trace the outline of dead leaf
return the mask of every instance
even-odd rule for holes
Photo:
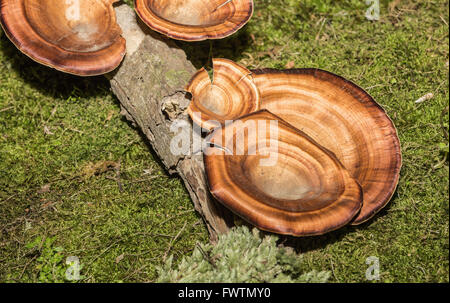
[[[288,69],[290,69],[294,67],[295,66],[295,62],[294,61],[290,61],[284,66]]]
[[[55,114],[57,110],[58,106],[55,106],[52,110],[50,116],[51,117],[53,117]]]
[[[42,208],[49,208],[47,207],[53,206],[54,203],[50,201],[48,202],[47,202],[41,205]]]
[[[419,104],[431,99],[435,96],[434,95],[433,93],[428,93],[426,94],[415,101],[416,104]]]
[[[50,184],[46,184],[42,186],[37,192],[39,194],[46,193],[50,191],[51,184],[50,186]]]
[[[143,172],[144,175],[152,175],[154,171],[154,169],[152,168],[148,169],[144,169]]]
[[[107,119],[106,117],[106,121],[110,121],[112,118],[115,112],[111,110],[108,114]]]
[[[47,135],[53,135],[55,134],[51,132],[49,127],[45,125],[44,126],[44,133]]]
[[[124,255],[124,254],[122,254],[118,256],[115,260],[116,263],[119,263],[122,259],[123,261]]]
[[[394,0],[394,1],[390,3],[388,7],[389,13],[392,13],[400,3],[402,1],[400,0]]]
[[[120,164],[119,162],[109,161],[99,161],[101,162],[94,163],[90,162],[86,164],[83,168],[81,173],[84,178],[87,179],[95,175],[99,175],[109,171],[119,170],[120,168]]]
[[[280,46],[276,46],[271,48],[266,51],[264,51],[256,53],[257,57],[261,58],[267,56],[271,57],[272,59],[276,59],[280,54],[280,53],[283,48],[283,47]]]

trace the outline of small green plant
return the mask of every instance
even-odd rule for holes
[[[173,256],[169,257],[165,265],[158,268],[159,277],[157,282],[204,283],[237,283],[250,282],[259,283],[270,282],[275,283],[308,282],[316,283],[329,281],[330,273],[326,271],[302,273],[301,267],[302,257],[298,255],[290,248],[276,246],[277,237],[273,236],[261,237],[257,229],[250,230],[246,227],[239,227],[233,229],[225,235],[220,236],[216,245],[206,244],[198,244],[191,256],[183,258],[177,268],[173,270]]]
[[[54,246],[55,238],[51,237],[47,238],[44,240],[39,236],[26,246],[29,249],[35,249],[39,250],[40,254],[36,261],[36,269],[38,270],[38,274],[37,281],[41,283],[62,283],[67,281],[66,276],[66,272],[70,266],[74,265],[71,263],[66,265],[64,262],[63,248],[59,246]]]

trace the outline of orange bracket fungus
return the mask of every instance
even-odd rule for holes
[[[192,94],[192,100],[188,108],[188,113],[193,121],[205,129],[210,130],[224,123],[228,120],[233,120],[251,112],[258,110],[260,101],[259,92],[256,86],[250,76],[252,72],[227,59],[213,59],[213,79],[212,83],[207,71],[203,68],[198,71],[192,78],[189,84],[187,85],[186,90]]]
[[[362,189],[331,151],[322,147],[307,135],[268,111],[261,110],[240,118],[233,122],[214,130],[210,136],[210,143],[204,152],[205,168],[211,193],[220,202],[242,218],[261,229],[272,232],[297,236],[319,235],[339,228],[350,222],[358,213],[362,204]],[[269,131],[268,127],[261,126],[276,120],[276,132]],[[270,158],[274,161],[261,162]],[[236,152],[240,147],[242,152]]]
[[[34,60],[42,64],[67,73],[83,76],[89,76],[103,74],[111,71],[119,65],[125,55],[126,49],[125,40],[121,37],[122,31],[116,23],[116,19],[113,4],[116,0],[3,0],[0,3],[0,22],[7,36],[19,50]]]
[[[173,39],[189,41],[199,41],[209,39],[220,39],[228,36],[234,33],[244,26],[249,20],[253,13],[253,0],[143,0],[135,0],[135,8],[137,13],[144,22],[151,28]]]
[[[281,70],[266,69],[255,70],[253,78],[259,90],[261,97],[261,108],[268,110],[307,134],[320,145],[333,152],[351,174],[359,183],[363,190],[363,205],[359,214],[351,224],[358,225],[368,220],[388,203],[392,196],[398,183],[401,166],[401,155],[400,144],[395,126],[383,110],[368,93],[353,83],[341,77],[319,69],[303,69]]]

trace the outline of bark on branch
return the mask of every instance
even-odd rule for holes
[[[123,31],[123,35],[127,42],[127,55],[122,64],[116,71],[108,76],[114,93],[120,101],[122,114],[136,126],[140,128],[169,173],[176,173],[182,178],[196,209],[204,219],[212,241],[216,240],[218,234],[227,232],[233,223],[233,215],[210,196],[206,180],[203,163],[203,157],[202,153],[186,156],[172,154],[170,147],[171,141],[177,134],[171,131],[170,127],[175,120],[185,121],[191,136],[201,136],[193,131],[192,122],[185,112],[189,102],[183,89],[197,69],[192,64],[187,58],[185,52],[168,39],[147,29],[137,18],[133,10],[126,5],[116,7],[117,20]]]

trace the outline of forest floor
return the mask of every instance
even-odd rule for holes
[[[44,282],[63,281],[67,257],[74,256],[81,262],[82,282],[153,282],[157,276],[156,269],[170,253],[177,259],[190,253],[198,242],[208,242],[207,232],[180,180],[166,173],[140,134],[121,117],[118,102],[110,91],[108,81],[103,77],[82,78],[66,75],[35,63],[17,50],[0,30],[0,281]],[[336,1],[326,0],[255,0],[255,13],[250,22],[234,36],[212,43],[213,56],[229,58],[249,68],[317,67],[340,75],[356,83],[369,92],[385,109],[397,127],[402,146],[403,166],[397,191],[389,205],[370,221],[358,227],[348,227],[323,236],[302,239],[296,242],[298,251],[303,254],[305,270],[331,270],[333,282],[364,282],[368,256],[378,257],[382,282],[449,282],[449,180],[448,141],[442,129],[448,127],[449,73],[449,1],[381,1],[379,21],[370,21],[365,16],[368,7],[363,0]],[[199,67],[207,62],[210,42],[179,43]],[[431,92],[434,97],[421,103],[414,101]]]

